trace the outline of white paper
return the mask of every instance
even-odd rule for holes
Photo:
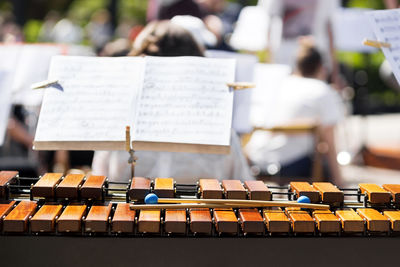
[[[66,52],[66,46],[40,44],[38,45],[16,45],[20,48],[17,67],[15,71],[14,81],[12,85],[13,89],[13,104],[21,104],[29,106],[39,106],[43,97],[43,90],[31,90],[30,85],[47,79],[51,58],[56,55],[60,55],[64,52]]]
[[[231,59],[211,59],[196,57],[147,57],[143,88],[138,104],[138,109],[134,125],[134,141],[140,141],[199,144],[230,146],[232,115],[233,93],[225,83],[234,81],[235,61]]]
[[[251,106],[250,119],[252,125],[258,127],[270,127],[270,121],[273,116],[273,112],[275,109],[275,105],[274,100],[277,99],[282,82],[291,72],[291,67],[287,65],[275,64],[262,64],[260,63],[256,65],[255,70],[254,79],[257,87],[253,89]]]
[[[395,9],[393,10],[384,10],[369,12],[367,13],[369,18],[370,23],[378,41],[390,43],[391,47],[389,48],[382,47],[381,48],[386,58],[389,62],[392,68],[394,74],[398,82],[400,83],[400,9]]]
[[[19,53],[19,47],[14,46],[2,45],[0,48],[0,103],[0,146],[4,143],[4,139],[8,123],[11,106],[12,85],[14,78],[14,72],[16,65]]]
[[[125,127],[131,124],[134,112],[133,108],[137,92],[141,86],[144,58],[105,58],[56,56],[52,61],[48,79],[58,79],[62,90],[51,87],[46,89],[34,142],[47,141],[125,141]]]
[[[269,18],[263,7],[259,6],[248,6],[243,8],[239,16],[238,21],[229,43],[233,47],[238,50],[257,51],[265,50],[268,44],[269,22],[270,24]]]
[[[371,28],[364,25],[368,25],[368,17],[365,13],[369,9],[353,8],[340,8],[335,11],[333,18],[333,30],[334,36],[335,46],[337,50],[346,51],[350,51],[368,53],[376,52],[377,49],[375,48],[363,45],[362,43],[365,38],[374,39],[374,34]]]
[[[217,50],[206,50],[206,56],[212,58],[231,58],[236,60],[236,64],[235,81],[240,82],[253,82],[254,78],[254,72],[255,66],[259,59],[255,55],[235,53]],[[248,89],[244,90],[235,90],[234,93],[233,115],[232,128],[238,133],[247,133],[251,132],[252,128],[250,121],[250,109],[252,89]]]

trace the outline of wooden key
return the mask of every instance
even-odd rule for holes
[[[312,204],[313,203],[319,202],[319,192],[308,183],[306,182],[291,182],[290,185],[291,191],[296,193],[297,198],[299,198],[301,196],[308,196]]]
[[[3,220],[8,213],[12,210],[13,206],[15,203],[15,201],[12,201],[9,203],[0,204],[0,231],[2,230]]]
[[[156,178],[154,184],[154,192],[158,197],[163,198],[173,198],[175,193],[174,186],[174,179],[172,178]]]
[[[139,215],[138,224],[138,231],[141,233],[160,233],[160,220],[161,214],[160,210],[141,210]]]
[[[364,232],[364,221],[353,209],[350,209],[346,210],[337,210],[335,213],[336,215],[339,219],[340,220],[343,232],[348,233],[360,233]]]
[[[391,226],[392,231],[397,232],[399,232],[400,230],[400,211],[398,210],[393,210],[389,211],[384,211],[383,214],[386,217],[390,220]]]
[[[314,188],[319,191],[321,198],[322,202],[325,203],[343,203],[344,199],[344,193],[337,188],[337,187],[332,184],[328,182],[314,182],[313,185]]]
[[[249,199],[254,200],[264,200],[268,201],[272,200],[272,193],[264,183],[265,182],[259,181],[245,181],[244,184],[245,188],[247,188],[249,196]]]
[[[133,233],[134,229],[134,226],[136,211],[130,209],[130,204],[128,203],[118,203],[116,208],[114,214],[112,221],[112,232],[123,233]]]
[[[391,193],[392,197],[394,203],[398,205],[400,204],[400,184],[385,184],[381,186],[383,187],[383,188]]]
[[[286,213],[292,225],[292,229],[294,233],[314,233],[315,229],[315,225],[314,221],[310,215],[305,211],[304,211],[299,208],[286,208]]]
[[[103,187],[105,186],[106,180],[106,176],[100,176],[90,175],[84,183],[81,188],[81,197],[87,199],[101,199],[103,195]]]
[[[151,187],[151,180],[147,178],[141,177],[133,177],[129,191],[129,195],[130,199],[143,200],[148,193],[150,193]]]
[[[31,231],[34,232],[51,232],[55,231],[55,223],[57,218],[61,213],[62,209],[62,205],[43,205],[36,214],[32,217],[30,222],[31,224]]]
[[[268,232],[273,233],[289,233],[290,229],[290,222],[285,213],[279,208],[275,209],[264,209],[263,212],[263,217],[264,217]]]
[[[191,232],[196,233],[207,234],[211,234],[212,228],[212,220],[211,216],[210,211],[209,209],[196,209],[192,208],[194,209],[190,209],[190,215],[189,213],[190,219],[190,228]]]
[[[83,216],[86,214],[87,205],[68,205],[64,210],[59,218],[58,217],[57,224],[57,228],[59,232],[80,232],[81,230],[81,224]]]
[[[0,171],[0,198],[4,198],[6,193],[6,188],[7,184],[9,184],[14,183],[18,175],[18,172],[16,171]]]
[[[367,194],[369,202],[375,204],[382,204],[389,203],[390,201],[390,197],[391,197],[390,193],[385,190],[379,186],[375,184],[370,184],[362,183],[358,185],[360,189],[362,194]]]
[[[243,232],[246,233],[252,233],[263,234],[264,232],[264,222],[258,210],[254,208],[250,208],[252,209],[239,209],[239,215],[241,227]]]
[[[164,221],[165,225],[164,228],[166,233],[174,233],[185,234],[186,232],[186,211],[184,210],[171,210],[167,209],[165,212],[165,217]]]
[[[388,232],[390,228],[390,220],[386,217],[384,216],[376,210],[371,208],[359,208],[358,210],[357,208],[357,212],[362,218],[366,219],[367,223],[367,229],[372,232]]]
[[[225,233],[233,234],[238,232],[238,221],[235,214],[232,209],[214,209],[214,224],[215,222],[216,231],[220,233],[220,234]]]
[[[78,193],[79,187],[83,184],[85,175],[81,174],[68,174],[61,182],[57,187],[56,190],[56,196],[59,198],[64,198],[77,199],[78,197]]]
[[[93,205],[90,210],[86,218],[85,223],[85,231],[88,232],[108,232],[108,223],[111,210],[112,206],[110,202],[110,204],[106,206],[101,206]]]
[[[199,186],[201,197],[201,198],[206,199],[222,199],[222,190],[219,181],[216,179],[199,179]]]
[[[240,180],[223,180],[222,182],[222,186],[224,190],[225,197],[228,199],[246,199],[246,191],[242,184]]]
[[[45,175],[41,177],[37,183],[32,187],[32,195],[35,197],[41,197],[50,198],[55,196],[55,189],[57,185],[60,181],[63,175],[62,173],[46,173]]]
[[[24,232],[27,230],[29,217],[32,216],[36,209],[37,205],[38,204],[34,201],[22,201],[4,218],[3,223],[3,230],[6,232]]]
[[[320,210],[318,211],[314,211],[313,213],[313,217],[317,224],[317,227],[320,233],[340,233],[341,230],[339,218],[334,215],[331,211],[327,210]]]

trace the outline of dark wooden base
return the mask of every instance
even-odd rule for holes
[[[7,266],[292,266],[399,266],[398,245],[400,241],[400,237],[292,237],[250,237],[246,238],[228,237],[221,238],[155,237],[88,237],[44,236],[0,236],[0,266]]]

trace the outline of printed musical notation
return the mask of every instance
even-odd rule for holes
[[[381,48],[386,58],[389,62],[392,68],[394,74],[398,82],[400,83],[400,24],[399,26],[400,18],[400,12],[397,8],[396,10],[384,10],[368,12],[367,13],[374,32],[378,40],[379,41],[386,42],[390,44],[390,48],[381,47]]]
[[[100,58],[80,57],[56,57],[52,60],[48,80],[57,80],[62,90],[51,88],[46,89],[35,139],[35,148],[44,150],[49,142],[68,142],[72,149],[79,149],[71,142],[119,142],[113,149],[118,150],[124,149],[125,135],[125,126],[130,125],[132,130],[132,141],[152,143],[166,143],[229,146],[231,131],[233,99],[233,92],[225,83],[234,81],[235,61],[230,59],[213,59],[190,57],[165,58],[155,57]],[[97,151],[96,143],[90,148]],[[52,149],[58,144],[51,144]]]
[[[49,79],[58,79],[63,91],[50,88],[46,89],[36,135],[35,141],[125,141],[124,129],[126,125],[130,125],[133,114],[134,101],[142,80],[143,60],[131,58],[131,60],[111,58],[67,57],[55,57],[51,63]]]
[[[233,94],[226,85],[227,81],[234,81],[235,65],[233,60],[220,60],[190,57],[170,58],[163,58],[147,57],[143,88],[138,104],[138,110],[135,125],[134,139],[140,141],[164,142],[221,145],[229,145],[232,118]]]

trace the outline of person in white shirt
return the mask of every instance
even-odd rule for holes
[[[224,155],[169,152],[139,151],[134,154],[138,159],[135,168],[135,176],[148,177],[152,178],[159,177],[173,177],[176,181],[183,182],[194,182],[201,178],[231,179],[250,180],[254,179],[242,151],[240,141],[236,134],[232,129],[231,139],[230,154]],[[168,21],[162,21],[160,22],[153,22],[148,25],[136,39],[133,45],[133,49],[129,55],[133,56],[147,55],[154,56],[203,56],[203,49],[189,32],[182,27]],[[95,153],[92,165],[92,174],[107,175],[111,181],[127,181],[131,178],[130,167],[128,163],[129,155],[127,151],[97,151]]]
[[[335,126],[343,116],[344,112],[340,97],[328,84],[324,82],[327,73],[322,64],[322,57],[316,48],[308,44],[303,44],[300,48],[296,60],[296,71],[283,82],[274,100],[274,106],[270,107],[268,115],[268,124],[272,126],[288,125],[304,122],[319,125],[321,142],[327,145],[326,157],[333,182],[340,183],[341,177],[336,158],[336,152],[334,138],[334,130]],[[263,131],[255,131],[245,148],[245,152],[253,165],[257,166],[261,171],[268,172],[268,166],[280,166],[280,175],[287,177],[310,177],[312,160],[315,147],[314,138],[311,133],[295,134],[280,134]]]

